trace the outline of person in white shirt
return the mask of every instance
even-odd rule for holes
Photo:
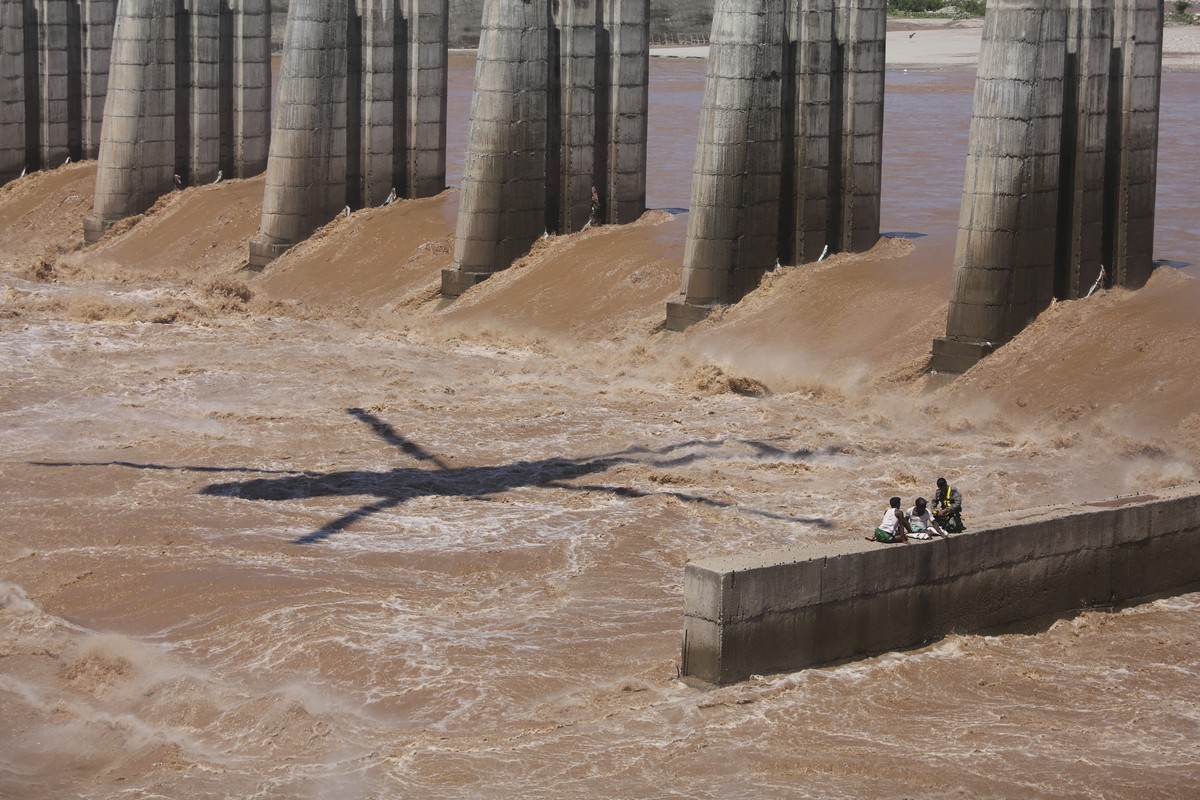
[[[892,497],[889,502],[889,506],[880,525],[874,532],[874,539],[882,543],[907,542],[908,536],[911,530],[907,516],[901,508],[901,499],[897,497]]]
[[[931,539],[931,534],[946,537],[947,533],[940,527],[934,515],[928,510],[926,498],[917,498],[915,505],[907,511],[913,538],[922,539]]]

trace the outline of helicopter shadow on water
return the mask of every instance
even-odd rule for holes
[[[639,490],[633,487],[598,483],[582,485],[568,482],[585,476],[598,475],[622,464],[638,464],[662,468],[678,467],[714,458],[718,449],[731,443],[748,446],[761,458],[805,460],[821,454],[814,450],[786,450],[764,441],[743,439],[691,440],[656,448],[637,446],[597,456],[578,458],[553,457],[488,466],[453,466],[395,430],[390,424],[362,408],[349,408],[347,413],[369,427],[378,437],[421,465],[382,470],[311,471],[244,469],[233,467],[176,467],[128,462],[35,462],[42,466],[123,466],[132,468],[226,473],[233,472],[270,475],[241,480],[212,483],[202,488],[199,494],[259,501],[277,501],[321,497],[369,496],[373,500],[292,541],[298,544],[316,544],[375,514],[394,508],[415,497],[442,496],[481,499],[519,488],[534,487],[609,494],[629,498],[664,496],[713,508],[734,508],[742,513],[825,528],[832,526],[824,517],[790,515],[763,509],[750,508],[688,492]]]

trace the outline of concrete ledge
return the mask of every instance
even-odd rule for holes
[[[451,268],[441,270],[441,293],[446,296],[455,297],[460,296],[468,289],[482,282],[491,276],[492,273],[468,272]]]
[[[991,342],[957,340],[941,337],[933,340],[932,351],[931,369],[936,372],[960,374],[965,372],[972,366],[995,350]]]
[[[83,226],[84,240],[86,244],[94,244],[99,241],[107,230],[115,224],[116,220],[107,220],[96,217],[85,217],[83,220]]]
[[[690,562],[685,568],[683,674],[709,683],[726,684],[758,674],[793,670],[870,653],[916,645],[951,632],[969,632],[1051,614],[1132,599],[1200,583],[1200,484],[1080,506],[1063,506],[1013,513],[1001,524],[942,539],[899,545],[878,545],[861,537],[805,549]]]
[[[250,267],[261,267],[265,266],[285,253],[294,244],[283,242],[274,242],[256,239],[252,239],[249,243],[249,251],[248,262]]]
[[[713,311],[715,307],[709,306],[691,305],[684,302],[672,301],[666,304],[666,319],[664,325],[665,329],[675,331],[683,331],[695,324],[707,318]]]

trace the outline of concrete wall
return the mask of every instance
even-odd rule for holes
[[[685,567],[683,674],[712,683],[731,683],[755,674],[788,671],[870,653],[917,645],[944,634],[978,631],[1031,618],[1147,596],[1200,583],[1200,485],[1193,484],[1148,495],[1009,514],[1006,520],[981,528],[976,517],[971,532],[925,542],[884,546],[860,538],[807,549],[692,562]]]

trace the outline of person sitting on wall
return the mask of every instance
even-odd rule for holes
[[[901,499],[897,497],[892,497],[889,502],[890,504],[879,527],[874,530],[874,540],[884,543],[906,543],[911,530],[907,516],[901,508]]]
[[[961,517],[962,509],[962,497],[960,492],[956,487],[949,485],[944,477],[939,477],[933,503],[933,513],[938,524],[948,533],[958,533],[967,529]]]
[[[926,498],[917,498],[914,506],[906,512],[913,538],[920,539],[931,539],[931,534],[944,537],[948,534],[940,527],[936,519],[928,508]]]

